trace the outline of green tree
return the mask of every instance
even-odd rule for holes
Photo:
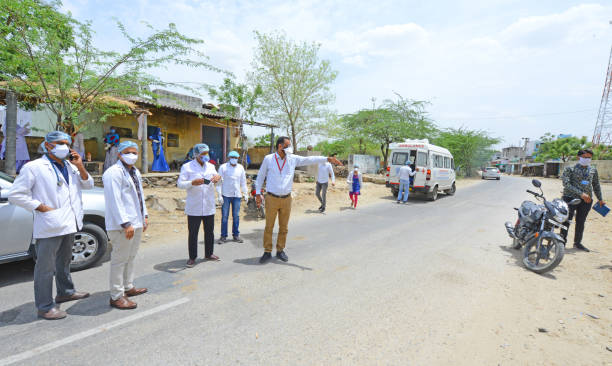
[[[474,173],[475,169],[487,162],[494,151],[492,146],[500,142],[500,139],[490,136],[486,131],[478,130],[470,130],[462,127],[460,128],[451,128],[445,129],[439,132],[439,136],[434,140],[434,144],[447,148],[453,155],[455,162],[455,166],[460,168],[464,175],[469,177]]]
[[[554,138],[551,134],[546,134],[542,140],[544,141],[541,146],[535,161],[543,162],[558,159],[565,163],[575,156],[580,149],[586,148],[591,146],[586,137],[579,138],[577,137]]]
[[[144,38],[132,37],[122,23],[116,24],[129,45],[126,51],[120,52],[99,50],[93,45],[91,24],[78,22],[68,14],[63,14],[59,11],[60,1],[45,2],[37,0],[0,0],[0,79],[5,86],[16,91],[25,102],[45,105],[56,117],[56,128],[65,130],[72,127],[77,131],[86,120],[84,116],[94,112],[99,121],[111,115],[130,113],[133,105],[124,100],[132,96],[157,97],[148,86],[183,88],[193,90],[183,85],[164,81],[146,71],[174,64],[218,70],[206,62],[207,57],[196,49],[203,41],[183,36],[172,23],[165,29],[158,30],[149,25],[150,34]]]
[[[365,143],[372,143],[377,146],[383,159],[383,165],[387,165],[389,154],[389,145],[394,142],[399,142],[408,139],[433,138],[437,130],[435,124],[426,117],[425,108],[426,102],[409,100],[398,95],[398,100],[387,100],[381,107],[370,109],[362,109],[355,113],[342,116],[335,125],[334,134],[338,137],[348,138],[359,143],[359,151],[365,151]]]
[[[320,44],[304,42],[297,43],[290,39],[282,32],[274,32],[269,34],[254,32],[257,42],[252,63],[252,71],[247,75],[252,85],[261,85],[263,92],[262,105],[267,117],[282,127],[291,138],[294,149],[298,150],[298,144],[318,132],[320,123],[330,113],[328,108],[335,98],[330,87],[336,78],[337,72],[332,69],[330,62],[319,58]]]
[[[264,135],[258,136],[255,140],[255,146],[261,147],[265,147],[270,146],[272,137],[271,133],[269,133]]]

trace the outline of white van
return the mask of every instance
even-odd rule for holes
[[[428,140],[407,140],[403,142],[390,144],[390,157],[387,168],[387,187],[390,187],[394,196],[397,196],[399,189],[399,180],[397,175],[397,171],[401,166],[405,165],[406,160],[410,159],[412,168],[416,173],[410,188],[411,192],[421,193],[426,195],[429,200],[433,201],[437,199],[439,192],[443,192],[449,195],[453,195],[456,190],[455,180],[456,176],[454,169],[454,160],[452,154],[445,148],[430,144]]]

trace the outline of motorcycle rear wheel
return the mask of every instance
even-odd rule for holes
[[[564,243],[554,238],[549,237],[545,238],[540,237],[539,239],[532,239],[525,244],[523,255],[523,262],[527,269],[539,274],[545,273],[552,270],[559,265],[563,258],[565,248]],[[537,246],[538,242],[541,242],[539,253],[538,254]]]

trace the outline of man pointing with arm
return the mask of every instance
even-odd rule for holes
[[[286,137],[280,137],[276,142],[276,152],[265,157],[261,165],[256,182],[256,202],[259,207],[263,198],[261,191],[265,180],[266,182],[266,195],[265,200],[266,222],[263,240],[264,253],[260,260],[262,264],[267,262],[271,258],[272,246],[272,234],[277,215],[279,220],[276,257],[287,263],[288,257],[284,251],[288,232],[288,225],[291,209],[291,193],[294,174],[296,166],[314,165],[328,162],[338,165],[343,165],[334,157],[313,156],[305,157],[294,155],[290,139]]]

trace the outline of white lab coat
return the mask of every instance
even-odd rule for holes
[[[178,188],[187,189],[187,194],[185,208],[186,215],[191,216],[207,216],[214,215],[216,210],[215,195],[215,186],[213,183],[196,186],[191,185],[193,180],[203,178],[210,180],[218,173],[213,164],[207,162],[202,167],[195,158],[182,166],[180,174],[177,183]]]
[[[33,238],[38,239],[67,235],[74,233],[81,229],[83,225],[82,189],[90,189],[94,187],[94,181],[88,173],[88,180],[82,180],[78,169],[67,161],[70,184],[66,184],[63,176],[60,171],[56,169],[47,157],[42,157],[24,165],[8,194],[10,202],[34,213],[33,230]],[[34,210],[42,204],[55,209],[44,213]],[[58,186],[58,177],[62,184]]]
[[[138,183],[142,196],[142,211],[136,187],[129,173],[120,160],[104,172],[103,177],[105,204],[105,221],[107,231],[122,230],[121,224],[130,222],[135,229],[144,228],[144,218],[148,216],[146,207],[141,175],[136,167],[136,175],[138,179]]]

